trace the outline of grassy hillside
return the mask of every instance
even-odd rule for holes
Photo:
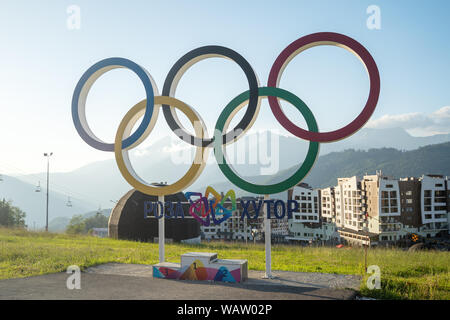
[[[450,175],[450,142],[427,146],[411,151],[401,151],[393,148],[371,149],[367,151],[353,150],[348,150],[341,152],[334,152],[320,157],[315,166],[305,180],[309,184],[314,187],[325,187],[337,185],[337,177],[363,176],[365,173],[374,174],[376,170],[382,170],[383,174],[396,177],[420,176],[424,174],[437,174]]]
[[[450,299],[450,253],[430,251],[418,252],[410,252],[393,249],[369,249],[368,265],[378,265],[381,270],[382,290],[368,290],[365,284],[367,277],[364,273],[364,257],[363,250],[358,248],[317,248],[275,245],[272,249],[272,270],[353,274],[362,275],[361,291],[364,295],[378,298],[399,299]],[[0,279],[23,277],[55,272],[64,272],[69,265],[78,265],[82,269],[92,266],[109,262],[152,264],[158,261],[158,244],[96,238],[87,236],[71,236],[64,234],[29,232],[20,230],[0,229]],[[248,259],[250,270],[264,270],[264,246],[249,244],[213,243],[196,245],[166,244],[166,259],[171,262],[178,262],[182,253],[193,251],[202,251],[217,252],[221,258]]]

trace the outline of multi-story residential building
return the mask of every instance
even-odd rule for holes
[[[301,184],[288,191],[288,199],[295,200],[299,202],[299,208],[293,212],[293,223],[319,223],[319,214],[320,210],[319,201],[319,189],[314,190],[306,184]]]
[[[421,212],[420,203],[421,195],[420,197],[421,189],[421,179],[413,177],[403,178],[399,180],[400,200],[400,207],[401,213],[399,218],[400,228],[400,238],[405,238],[409,234],[417,232],[422,225],[421,220]]]
[[[293,212],[292,219],[289,220],[289,227],[290,235],[286,238],[291,241],[301,241],[308,242],[325,239],[325,235],[322,227],[322,223],[320,217],[320,190],[314,190],[306,184],[302,184],[296,186],[288,191],[288,200],[295,200],[299,202],[299,208]]]
[[[290,222],[291,240],[332,240],[338,231],[341,240],[354,244],[375,244],[392,243],[407,238],[413,233],[426,237],[433,237],[444,230],[448,233],[450,205],[450,195],[448,179],[438,175],[425,175],[420,178],[413,177],[398,179],[385,176],[378,172],[374,175],[365,175],[361,180],[356,177],[344,178],[338,178],[338,186],[317,190],[313,190],[304,186],[296,187],[288,192],[288,198],[303,202],[301,208],[315,207],[308,196],[308,192],[318,194],[320,200],[319,211],[314,219],[314,224],[308,223],[308,219],[296,216]]]
[[[336,213],[340,218],[340,223],[338,226],[355,231],[359,231],[363,230],[365,219],[362,218],[363,213],[361,209],[362,205],[361,190],[361,181],[354,177],[349,178],[339,178],[337,188],[340,191],[336,193]]]
[[[447,194],[448,186],[448,180],[442,176],[436,175],[427,175],[422,177],[421,181],[422,185],[421,192],[421,199],[423,200],[421,204],[421,215],[423,227],[422,232],[434,233],[448,228],[448,198]]]
[[[337,186],[321,189],[314,189],[303,183],[289,190],[287,194],[287,200],[296,200],[299,204],[298,209],[293,211],[292,218],[288,220],[287,214],[283,219],[271,219],[272,241],[280,241],[284,240],[306,242],[334,242],[343,241],[348,243],[362,245],[389,244],[409,238],[413,232],[423,237],[435,237],[438,233],[449,232],[450,206],[450,185],[447,178],[439,175],[425,175],[419,178],[412,177],[397,179],[383,175],[379,172],[373,175],[366,175],[362,177],[338,178]],[[257,240],[262,239],[264,232],[264,217],[261,211],[257,219],[241,219],[242,208],[238,198],[237,209],[228,220],[217,226],[201,227],[204,239],[253,240],[252,231],[256,230]],[[260,200],[260,198],[248,198],[244,200]],[[253,208],[250,208],[250,216],[254,216]]]
[[[361,187],[363,208],[363,212],[367,220],[367,232],[378,235],[378,240],[383,241],[394,241],[399,240],[398,233],[402,228],[402,224],[400,220],[401,215],[400,204],[400,189],[399,180],[388,177],[382,176],[380,172],[375,175],[368,175],[364,176],[361,182]]]
[[[448,221],[447,225],[449,226],[449,230],[448,232],[450,235],[450,183],[447,179],[447,221]]]
[[[416,233],[424,237],[433,237],[439,232],[443,230],[448,230],[447,194],[446,187],[447,180],[442,176],[425,175],[420,178],[409,177],[397,180],[377,174],[373,176],[364,176],[363,181],[366,190],[369,226],[369,231],[373,232],[379,235],[379,242],[393,242],[407,238],[409,234]],[[372,193],[378,197],[378,201],[374,203],[374,197],[369,194]],[[377,188],[374,194],[374,187],[376,182]]]
[[[336,219],[335,196],[335,188],[333,187],[328,187],[330,188],[321,189],[321,213],[323,221],[323,222],[328,223],[337,223]]]
[[[340,216],[337,216],[336,212],[336,204],[335,187],[330,187],[320,190],[321,206],[320,212],[322,223],[322,230],[324,235],[323,239],[326,241],[333,241],[337,242],[339,239],[339,233],[337,232],[338,224],[341,224]]]

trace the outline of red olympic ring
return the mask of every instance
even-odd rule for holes
[[[341,34],[329,32],[322,32],[308,35],[298,39],[292,43],[282,51],[275,61],[271,69],[268,80],[268,87],[278,87],[279,81],[286,65],[299,53],[309,48],[320,45],[333,45],[342,47],[353,53],[362,61],[366,68],[369,76],[370,84],[370,89],[368,98],[365,106],[359,115],[351,122],[338,130],[326,132],[312,132],[301,128],[297,126],[288,119],[282,110],[277,98],[272,96],[268,97],[269,104],[274,115],[281,125],[291,133],[297,137],[310,141],[317,142],[333,142],[347,137],[353,134],[361,128],[368,120],[374,111],[378,101],[380,90],[380,78],[377,66],[373,58],[367,50],[357,41],[347,36]]]

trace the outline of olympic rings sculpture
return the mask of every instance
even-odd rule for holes
[[[329,32],[319,32],[302,37],[293,42],[280,53],[270,70],[267,87],[260,87],[257,76],[248,62],[238,53],[228,48],[220,46],[206,46],[195,49],[182,56],[170,70],[165,80],[161,96],[151,75],[141,66],[125,58],[110,58],[102,60],[89,68],[82,76],[76,86],[72,101],[72,115],[75,128],[82,139],[93,148],[104,151],[114,152],[120,172],[130,185],[148,195],[162,196],[179,192],[191,185],[201,173],[206,163],[208,147],[212,147],[221,172],[235,185],[244,190],[257,194],[273,194],[287,190],[302,181],[312,168],[318,156],[319,143],[333,142],[348,137],[360,129],[369,119],[376,108],[380,91],[380,77],[376,63],[365,47],[355,40],[345,35]],[[370,81],[370,89],[367,101],[360,114],[351,122],[338,130],[327,132],[319,132],[313,113],[303,101],[291,92],[278,88],[279,82],[284,70],[289,62],[300,53],[310,48],[322,45],[332,45],[344,48],[358,57],[365,67]],[[306,159],[297,171],[282,182],[270,185],[261,185],[250,183],[239,176],[227,162],[223,146],[236,141],[251,128],[259,113],[261,97],[267,97],[272,112],[281,125],[295,136],[310,142]],[[176,89],[179,81],[186,71],[197,62],[212,57],[222,57],[234,61],[241,67],[248,81],[249,89],[236,97],[223,109],[214,128],[221,134],[209,138],[206,127],[200,115],[190,106],[175,98]],[[160,106],[169,126],[180,138],[196,147],[195,158],[192,165],[183,177],[171,185],[163,186],[153,186],[148,184],[137,175],[130,163],[128,151],[143,142],[151,132],[157,120]],[[101,75],[115,68],[126,68],[136,73],[144,85],[146,98],[131,108],[120,123],[114,143],[107,143],[97,138],[88,125],[85,112],[86,99],[93,84]],[[289,120],[280,106],[279,99],[285,100],[295,106],[305,118],[308,130],[302,129]],[[191,135],[183,126],[177,117],[175,108],[183,112],[194,126],[195,136]],[[233,129],[227,132],[229,124],[236,113],[245,106],[248,106],[242,119]],[[142,116],[142,121],[135,132],[131,133],[132,128]],[[193,124],[200,121],[201,127]]]

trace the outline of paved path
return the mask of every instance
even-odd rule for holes
[[[81,273],[81,290],[68,290],[65,283],[70,274],[60,273],[25,278],[0,280],[0,299],[143,299],[154,299],[175,300],[179,299],[210,300],[218,299],[222,300],[237,299],[262,300],[267,299],[294,300],[303,299],[307,300],[326,299],[352,299],[356,296],[354,290],[359,288],[360,278],[355,276],[313,273],[305,273],[278,271],[274,271],[275,279],[262,279],[264,272],[254,271],[249,271],[249,280],[242,284],[234,284],[199,281],[182,281],[159,279],[152,278],[152,267],[147,265],[136,265],[111,263],[91,268]]]

